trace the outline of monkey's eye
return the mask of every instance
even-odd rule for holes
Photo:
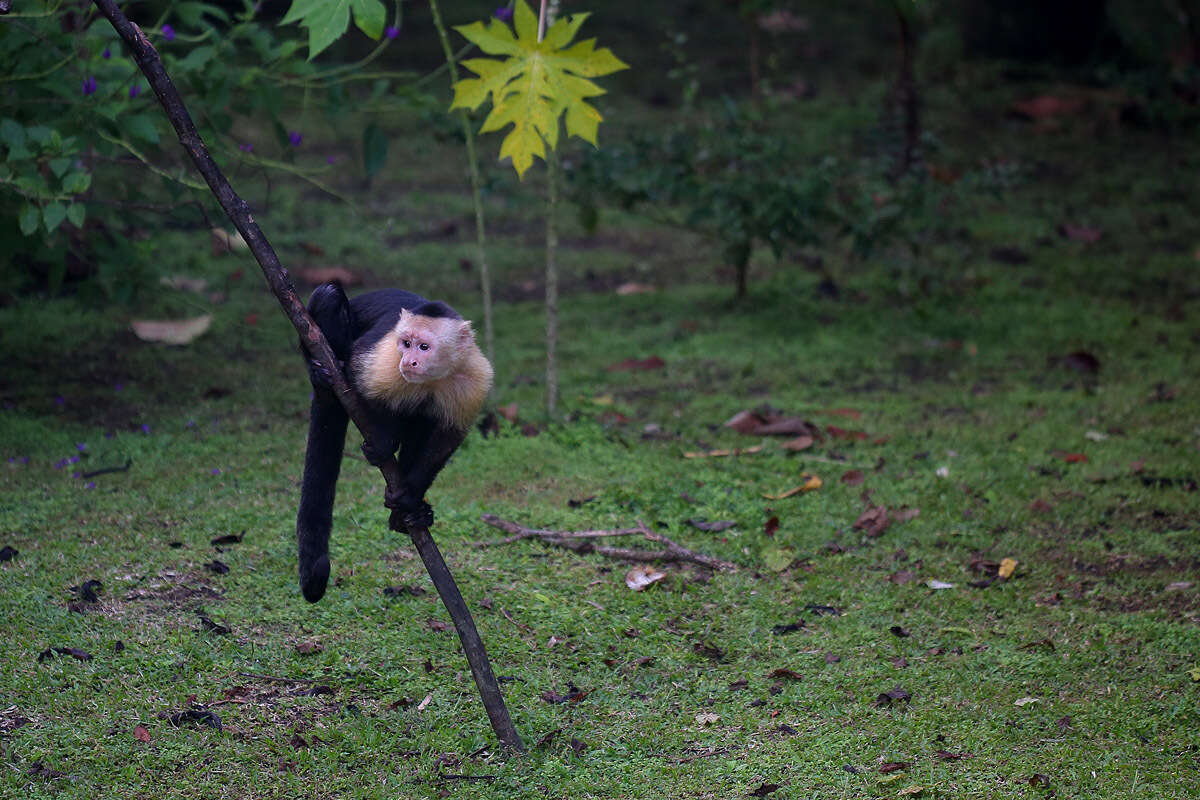
[[[430,346],[426,343],[422,343],[419,345],[419,349],[423,351],[428,351]]]
[[[403,339],[402,343],[405,348],[410,348],[411,346],[411,340],[407,339]]]

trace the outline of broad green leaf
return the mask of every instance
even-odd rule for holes
[[[26,133],[30,139],[39,144],[44,145],[48,144],[52,138],[53,130],[45,126],[39,125],[26,128]]]
[[[180,20],[192,26],[200,26],[203,21],[203,17],[207,15],[228,23],[230,19],[226,11],[218,6],[200,2],[182,2],[174,5],[173,10]]]
[[[587,78],[605,75],[628,67],[606,48],[596,50],[594,38],[567,47],[588,15],[576,14],[561,18],[550,27],[541,43],[537,41],[537,19],[529,5],[522,0],[515,5],[513,29],[494,19],[485,24],[478,22],[455,29],[485,53],[508,57],[504,59],[474,58],[461,63],[477,76],[455,82],[452,108],[476,109],[488,100],[492,107],[480,129],[481,134],[511,127],[501,144],[500,158],[510,157],[519,176],[523,176],[535,157],[545,158],[546,147],[557,148],[560,120],[564,118],[567,134],[577,136],[595,145],[601,116],[586,100],[605,91]]]
[[[73,159],[67,158],[56,158],[51,160],[48,162],[51,170],[55,176],[61,178],[66,171],[71,165]]]
[[[368,177],[372,177],[380,172],[386,164],[388,149],[388,141],[386,135],[375,122],[370,122],[364,130],[362,142],[364,170]]]
[[[370,37],[377,39],[382,35],[386,12],[381,0],[294,0],[287,14],[280,24],[298,23],[309,30],[309,60],[314,58],[345,32],[349,25],[350,15],[353,10],[356,26]]]
[[[26,136],[24,127],[12,120],[7,118],[0,121],[0,142],[8,147],[11,151],[17,149],[24,150]]]
[[[67,213],[66,207],[60,202],[55,201],[44,207],[43,212],[43,219],[47,232],[51,233],[56,230],[66,217]]]
[[[139,114],[127,118],[122,121],[122,126],[127,130],[129,134],[152,144],[158,144],[160,135],[152,114]]]
[[[83,203],[72,203],[67,208],[67,217],[70,222],[77,227],[82,227],[86,216],[86,209]]]
[[[765,566],[772,572],[781,572],[787,569],[795,559],[795,552],[791,547],[785,546],[774,546],[772,545],[764,549],[762,554]]]
[[[216,55],[216,47],[209,45],[204,45],[195,48],[189,52],[187,56],[178,62],[177,67],[180,71],[193,71],[201,69]]]
[[[41,220],[41,212],[38,207],[30,203],[25,203],[22,207],[18,219],[20,230],[22,234],[29,236],[35,233]]]
[[[89,173],[82,171],[76,171],[66,176],[62,182],[63,191],[69,194],[78,194],[87,190],[90,185],[91,177]]]

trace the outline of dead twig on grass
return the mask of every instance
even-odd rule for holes
[[[736,564],[683,547],[669,538],[648,528],[642,521],[636,527],[601,530],[563,531],[530,528],[489,514],[482,517],[482,522],[511,534],[506,538],[485,542],[476,542],[477,546],[484,547],[506,544],[525,539],[535,538],[544,543],[570,550],[577,553],[594,553],[615,559],[642,562],[682,562],[696,564],[712,570],[733,571],[737,569]],[[650,541],[663,546],[661,550],[646,550],[595,544],[592,540],[630,535],[640,535]]]

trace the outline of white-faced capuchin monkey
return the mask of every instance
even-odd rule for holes
[[[463,439],[490,391],[494,370],[476,345],[471,325],[447,304],[395,289],[374,291],[349,299],[338,284],[319,285],[310,298],[308,310],[322,330],[347,377],[366,405],[377,451],[362,445],[367,460],[375,466],[396,454],[404,482],[398,493],[385,496],[385,506],[400,511],[408,522],[428,527],[433,521],[432,509],[424,500],[425,493]],[[329,375],[309,356],[308,364],[313,390],[310,425],[297,523],[300,585],[305,598],[314,603],[324,595],[330,570],[329,545],[336,483],[339,475],[348,423],[347,414],[330,387]]]

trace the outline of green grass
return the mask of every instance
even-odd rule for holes
[[[1195,255],[1200,228],[1177,184],[1200,166],[1200,149],[1115,127],[1036,134],[1002,118],[933,94],[931,116],[950,164],[1009,157],[1024,169],[1017,185],[1000,196],[960,194],[925,256],[890,250],[863,264],[832,241],[823,254],[842,284],[842,300],[822,299],[815,278],[790,262],[756,258],[749,300],[736,306],[707,242],[613,215],[593,240],[563,217],[562,421],[543,419],[538,179],[519,185],[499,172],[489,203],[497,284],[498,402],[514,402],[539,435],[471,436],[434,487],[435,533],[471,607],[530,755],[505,761],[496,748],[453,633],[437,630],[448,619],[406,540],[387,531],[379,478],[349,446],[335,515],[334,584],[321,604],[306,605],[296,589],[293,524],[309,394],[292,334],[247,258],[209,257],[206,231],[152,231],[163,274],[199,274],[226,293],[219,301],[151,287],[129,308],[74,297],[24,299],[1,310],[0,541],[20,554],[0,566],[0,795],[32,797],[738,797],[778,783],[777,797],[890,797],[918,785],[924,797],[1192,798],[1200,786],[1200,618],[1197,498],[1200,342]],[[275,187],[259,219],[289,265],[340,264],[364,274],[370,286],[401,285],[447,300],[477,319],[473,246],[459,150],[414,139],[417,123],[397,120],[414,158],[361,198],[379,213],[364,220],[300,187]],[[738,563],[737,573],[712,575],[672,565],[664,582],[638,594],[624,587],[625,563],[522,543],[483,549],[473,544],[500,535],[478,521],[485,512],[547,529],[625,527],[643,519],[686,546]],[[869,435],[865,441],[829,439],[798,455],[769,440],[761,454],[686,460],[683,452],[760,444],[720,426],[738,410],[764,405]],[[184,349],[139,344],[127,330],[129,318],[214,312],[214,330]],[[851,527],[869,503],[921,512],[872,539]],[[1019,561],[1014,578],[975,589],[973,562]],[[1070,243],[1054,232],[1064,220],[1103,228],[1099,244]],[[193,708],[218,712],[223,728],[169,724],[169,715]],[[1073,373],[1061,359],[1080,349],[1100,359],[1099,375]],[[102,580],[100,602],[73,610],[72,585]],[[781,501],[763,498],[798,485],[807,471],[824,479],[821,489]],[[663,370],[612,373],[606,366],[656,354]],[[622,298],[610,291],[621,280],[653,281],[664,290]],[[688,518],[735,519],[736,527],[714,535],[689,526]],[[1030,261],[1012,266],[988,257],[999,246],[1022,248]],[[37,657],[47,647],[81,647],[92,660]],[[830,111],[829,140],[863,109]],[[452,236],[416,242],[447,219],[460,223]],[[883,708],[876,698],[898,686],[912,698]],[[129,470],[82,479],[71,473],[125,464]],[[547,703],[573,686],[587,693],[578,703]],[[232,628],[226,636],[203,629],[199,613]],[[212,538],[245,531],[243,542],[214,548]],[[400,584],[425,590],[389,598],[382,589]],[[866,473],[863,487],[840,481],[850,468]],[[972,137],[979,123],[995,129],[985,143]],[[837,407],[858,410],[859,421],[828,414]],[[820,133],[820,114],[796,111]]]

